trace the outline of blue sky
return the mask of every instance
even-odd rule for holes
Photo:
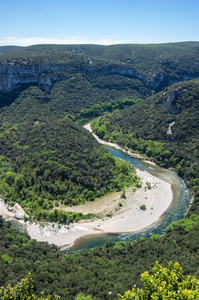
[[[108,44],[131,43],[160,43],[186,41],[199,41],[199,0],[169,0],[165,1],[157,0],[84,0],[26,0],[1,0],[0,37],[0,46],[7,45],[19,45],[24,46],[36,44],[80,44],[84,43],[110,45]]]

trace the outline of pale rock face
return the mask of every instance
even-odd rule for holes
[[[114,66],[109,68],[108,68],[101,71],[96,72],[91,74],[90,75],[94,78],[101,75],[120,74],[118,75],[128,75],[136,78],[142,80],[144,80],[144,77],[140,74],[136,70],[132,68],[122,67],[116,66],[115,68]]]
[[[165,72],[166,73],[161,72],[159,73],[151,75],[153,76],[148,81],[146,84],[147,88],[148,88],[155,91],[156,92],[160,91],[165,88],[172,85],[177,82],[191,80],[198,77],[199,75],[199,73],[198,72],[194,74],[189,74],[185,72],[183,73],[175,74],[178,76],[170,76],[170,74]]]
[[[196,78],[199,74],[192,74],[191,76],[187,73],[178,74],[178,78],[171,78],[166,72],[162,72],[152,75],[151,79],[147,81],[145,77],[134,68],[118,66],[112,66],[101,69],[95,67],[93,62],[89,58],[87,66],[83,66],[51,65],[49,61],[42,65],[31,64],[28,61],[24,60],[19,63],[12,62],[8,61],[4,61],[0,63],[0,92],[6,93],[11,92],[17,89],[22,89],[23,85],[27,84],[30,85],[38,85],[43,91],[50,92],[55,82],[67,79],[64,73],[71,69],[75,71],[82,72],[94,78],[103,75],[108,75],[115,74],[122,75],[131,76],[138,79],[143,81],[146,87],[150,89],[154,92],[159,91],[166,86],[169,86],[176,82],[180,80],[186,80]]]
[[[0,92],[11,92],[17,88],[19,88],[24,84],[38,84],[41,89],[47,92],[49,92],[56,81],[65,80],[64,72],[68,71],[71,67],[62,65],[52,66],[47,63],[41,66],[37,65],[33,65],[23,64],[22,65],[16,64],[12,64],[0,63]],[[114,67],[108,68],[104,70],[93,73],[91,66],[82,68],[86,72],[92,77],[96,77],[102,75],[118,74],[123,75],[127,75],[135,77],[141,80],[144,80],[144,77],[138,73],[135,69],[128,68]]]
[[[164,104],[167,111],[172,114],[174,115],[180,113],[182,110],[182,108],[178,108],[180,107],[176,104],[177,97],[182,94],[186,93],[189,91],[186,89],[181,89],[181,87],[177,88],[172,91],[167,95],[167,91],[166,90],[155,104],[156,105],[160,104]],[[170,126],[173,126],[173,124],[171,123],[172,125]]]
[[[37,80],[38,67],[33,65],[32,66],[26,65],[10,65],[0,64],[0,91],[7,92],[9,92],[20,86],[21,83],[33,83],[37,82],[38,78]]]
[[[24,220],[24,217],[28,217],[28,216],[22,208],[18,203],[15,203],[15,205],[13,207],[9,205],[6,205],[6,207],[8,210],[9,211],[14,213],[14,217],[19,220]],[[0,199],[1,201],[3,200],[1,199]]]
[[[147,86],[147,87],[152,89],[153,90],[157,90],[157,89],[166,79],[166,74],[164,73],[157,73],[159,74],[154,74],[152,78],[148,81]]]
[[[10,92],[16,89],[21,87],[21,85],[26,84],[38,84],[44,90],[48,92],[50,91],[53,85],[56,81],[65,79],[64,75],[56,72],[63,72],[68,70],[70,68],[67,66],[52,66],[48,64],[45,64],[41,66],[37,65],[27,65],[22,64],[22,65],[7,64],[1,63],[0,66],[0,92]]]
[[[179,107],[175,105],[176,98],[181,94],[183,94],[187,92],[189,92],[185,89],[181,89],[183,90],[177,89],[176,89],[172,91],[168,96],[167,100],[165,104],[166,109],[171,113],[174,114],[178,114],[180,111]]]

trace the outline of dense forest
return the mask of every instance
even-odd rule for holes
[[[53,87],[50,94],[40,90],[37,86],[30,87],[20,94],[10,107],[4,107],[1,111],[1,120],[8,120],[12,122],[33,121],[37,120],[42,121],[52,120],[67,117],[74,121],[91,118],[98,116],[107,111],[111,111],[129,106],[139,101],[145,97],[135,90],[144,87],[138,80],[114,75],[109,76],[109,81],[105,76],[101,76],[98,81],[82,74],[76,74],[73,76],[68,76],[68,80],[57,82]],[[121,88],[121,83],[125,87]]]
[[[183,269],[185,275],[193,275],[199,278],[198,268],[199,248],[198,238],[199,222],[199,177],[198,173],[199,149],[198,123],[199,75],[198,42],[155,45],[122,45],[106,46],[84,45],[42,45],[27,47],[0,47],[0,195],[11,205],[18,201],[32,219],[69,223],[94,216],[75,213],[62,213],[60,206],[75,205],[89,201],[113,191],[118,191],[130,185],[139,186],[139,181],[130,165],[114,158],[105,151],[86,130],[78,125],[80,121],[101,116],[92,122],[92,127],[99,137],[105,140],[117,143],[154,161],[160,166],[172,169],[184,179],[193,194],[193,202],[184,218],[170,225],[163,236],[154,235],[149,239],[140,238],[132,242],[107,243],[103,246],[88,250],[66,254],[55,246],[30,240],[29,236],[12,228],[11,224],[0,218],[0,285],[5,286],[9,283],[14,286],[31,271],[35,294],[40,295],[44,291],[44,297],[57,295],[64,299],[76,299],[82,292],[89,299],[118,299],[117,293],[122,294],[134,286],[143,287],[140,277],[141,273],[152,268],[157,260],[165,267],[170,260],[179,262]],[[8,88],[4,82],[9,82]]]
[[[63,84],[59,85],[54,89],[53,100],[65,101],[65,97],[69,98],[66,103],[67,106],[75,98],[78,113],[83,109],[89,110],[86,113],[90,113],[93,105],[101,105],[101,113],[107,109],[106,104],[110,112],[111,109],[120,109],[124,107],[124,102],[121,107],[116,107],[116,103],[128,100],[125,106],[134,103],[134,99],[146,97],[178,81],[192,79],[199,76],[198,52],[199,47],[197,42],[191,42],[189,43],[180,43],[153,45],[119,45],[107,46],[85,45],[41,45],[26,47],[15,48],[9,47],[0,47],[4,54],[0,54],[0,107],[8,105],[14,101],[22,91],[24,91],[30,86],[36,85],[51,94],[52,87],[62,80]],[[99,107],[92,111],[95,116]],[[92,100],[87,99],[89,94]],[[9,87],[5,85],[9,81]],[[76,110],[73,105],[72,111]],[[85,112],[80,117],[85,116]],[[77,80],[79,83],[76,87]],[[90,90],[94,88],[93,92]]]
[[[199,121],[198,117],[199,103],[199,79],[177,83],[161,92],[129,108],[122,111],[118,111],[111,114],[107,114],[92,123],[93,129],[100,138],[117,143],[124,147],[128,147],[133,151],[141,153],[150,159],[154,160],[160,166],[173,169],[182,177],[193,192],[195,196],[195,200],[191,208],[190,212],[199,212],[198,200],[199,192],[199,137]]]
[[[53,63],[57,64],[61,62],[75,65],[75,63],[80,63],[80,59],[85,62],[85,58],[88,59],[90,57],[96,62],[97,68],[101,68],[103,63],[104,63],[110,66],[116,64],[116,63],[125,66],[133,66],[149,79],[151,79],[154,73],[157,74],[161,72],[166,74],[170,74],[170,79],[179,76],[181,73],[194,75],[196,71],[199,75],[198,62],[199,42],[183,42],[181,43],[153,44],[142,45],[136,44],[112,45],[108,46],[94,45],[38,45],[26,47],[16,47],[10,48],[0,47],[0,53],[5,54],[0,56],[1,61],[12,59],[18,60],[31,58],[31,64],[34,61],[43,59],[43,61],[50,57],[53,59]],[[91,67],[96,67],[95,65]]]
[[[54,207],[58,208],[60,204],[69,205],[75,205],[88,201],[92,201],[97,197],[103,196],[109,192],[119,191],[126,186],[132,185],[139,186],[139,180],[133,172],[131,165],[114,158],[103,150],[103,149],[97,142],[85,129],[78,126],[73,122],[66,119],[55,122],[41,123],[37,120],[33,125],[28,122],[22,125],[18,124],[11,125],[7,122],[3,123],[1,130],[0,148],[1,146],[0,173],[1,182],[0,185],[0,192],[6,201],[10,204],[16,202],[26,209],[27,214],[39,220],[43,219],[46,220],[57,221],[55,212],[47,212]],[[65,216],[62,221],[68,221]]]
[[[138,287],[142,287],[140,275],[143,271],[150,270],[154,265],[157,259],[161,265],[166,267],[169,261],[178,261],[182,267],[185,275],[195,275],[198,279],[198,255],[199,251],[198,238],[198,234],[199,226],[198,217],[193,216],[192,219],[181,221],[175,223],[167,229],[163,237],[156,235],[149,239],[141,238],[132,242],[107,243],[103,246],[88,250],[84,250],[66,255],[55,246],[37,242],[31,239],[27,236],[11,228],[9,222],[4,222],[1,218],[0,243],[0,279],[1,285],[6,285],[10,282],[13,286],[22,278],[26,278],[29,272],[31,272],[34,286],[36,293],[39,294],[43,291],[45,296],[49,294],[53,297],[55,295],[61,296],[61,299],[74,299],[80,293],[87,295],[91,295],[93,299],[117,299],[117,293],[123,294],[126,290],[130,289],[135,285]],[[108,291],[112,292],[111,297]]]

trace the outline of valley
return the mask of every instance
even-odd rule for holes
[[[170,260],[179,262],[183,269],[185,275],[199,276],[198,267],[199,243],[198,239],[199,221],[199,137],[198,133],[199,73],[198,42],[186,42],[154,45],[118,45],[108,46],[86,45],[39,45],[27,47],[10,47],[2,49],[0,56],[0,195],[4,202],[12,207],[19,204],[26,213],[24,220],[27,224],[27,233],[20,232],[0,217],[0,281],[5,287],[9,283],[15,285],[31,271],[36,294],[43,291],[44,295],[59,296],[63,299],[75,299],[79,293],[89,295],[94,299],[109,299],[108,291],[112,291],[112,299],[117,299],[117,293],[123,293],[134,285],[141,287],[140,273],[153,267],[157,260],[166,267]],[[130,154],[126,162],[110,154],[111,150],[99,144],[89,131],[77,124],[87,119],[93,119],[91,126],[93,131],[104,144],[109,143],[117,145],[123,155]],[[151,174],[138,169],[129,162],[133,155],[154,163],[142,162],[143,166],[151,169]],[[97,240],[93,247],[79,246],[88,235]],[[65,246],[75,243],[74,250],[66,254],[53,244]],[[166,173],[179,179],[178,186],[172,187],[176,181],[165,179]],[[183,199],[175,212],[174,208],[176,198]],[[157,231],[150,229],[161,223],[161,229]],[[136,234],[147,227],[150,233]],[[0,207],[0,214],[6,213],[3,203]],[[189,207],[190,198],[186,185],[190,191],[192,199]],[[170,170],[161,171],[156,165]],[[46,221],[51,225],[45,228]],[[129,236],[134,231],[135,237]],[[102,241],[98,242],[101,233]]]

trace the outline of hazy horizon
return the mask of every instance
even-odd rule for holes
[[[78,0],[74,1],[60,0],[56,1],[22,0],[17,1],[11,0],[2,2],[1,7],[1,17],[0,24],[1,28],[0,39],[0,46],[27,46],[41,44],[93,44],[102,45],[125,44],[158,44],[191,41],[199,41],[199,31],[198,33],[199,21],[198,15],[199,7],[199,0],[184,1],[176,0],[175,1],[169,0],[162,2],[155,0],[150,1],[146,0],[139,1],[129,0],[118,1],[114,0],[95,2],[88,0],[82,1]]]

